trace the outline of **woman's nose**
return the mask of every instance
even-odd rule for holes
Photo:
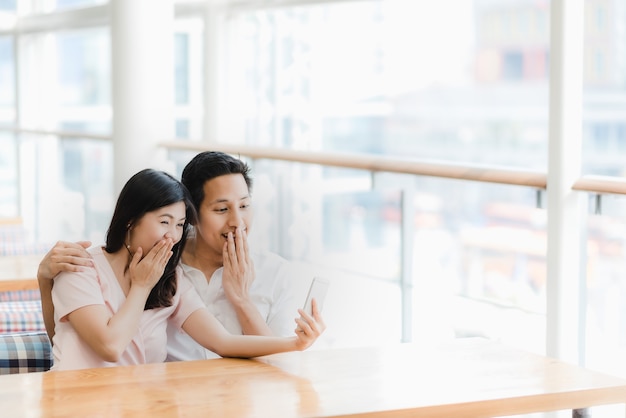
[[[173,240],[175,243],[179,238],[178,233],[176,229],[176,226],[173,226],[168,229],[164,235],[164,238],[169,238]]]

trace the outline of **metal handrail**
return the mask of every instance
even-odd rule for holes
[[[400,158],[368,154],[346,153],[334,153],[318,151],[304,151],[275,148],[181,140],[160,142],[160,146],[170,149],[197,151],[212,150],[247,156],[251,158],[279,160],[367,170],[374,172],[389,172],[495,183],[524,186],[545,190],[547,186],[547,173],[520,169],[512,169],[488,165],[477,165],[427,160]],[[592,175],[583,175],[572,184],[572,190],[601,194],[613,194],[626,195],[626,178]]]
[[[169,149],[196,151],[214,150],[236,155],[242,155],[257,159],[269,159],[366,170],[373,172],[389,172],[503,184],[525,186],[545,190],[547,186],[547,173],[520,169],[513,169],[488,165],[480,165],[429,160],[401,158],[369,154],[326,152],[322,151],[292,150],[277,148],[227,144],[201,141],[179,140],[162,141],[159,146]],[[601,194],[611,194],[626,195],[626,178],[592,175],[583,175],[572,184],[572,190]],[[43,135],[53,135],[65,138],[76,138],[100,140],[112,140],[111,135],[101,135],[83,132],[56,131],[10,128],[0,127],[0,131],[10,131],[16,133]]]
[[[418,175],[505,184],[527,186],[542,189],[546,188],[547,177],[545,173],[519,169],[511,169],[492,166],[464,164],[431,160],[407,159],[381,155],[300,150],[291,150],[276,148],[235,145],[194,141],[178,140],[159,143],[165,148],[182,150],[195,151],[215,150],[231,154],[242,155],[257,159],[269,159],[366,170],[373,172],[386,172]]]

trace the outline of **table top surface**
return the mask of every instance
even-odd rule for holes
[[[391,346],[333,349],[277,354],[252,360],[238,359],[222,359],[81,370],[0,376],[0,405],[5,416],[135,416],[140,413],[153,417],[165,416],[276,417],[325,417],[350,415],[396,417],[406,416],[421,417],[480,417],[510,415],[626,402],[626,380],[596,372],[541,356],[506,347],[498,343],[481,339],[459,339],[448,342],[428,345],[402,344]]]

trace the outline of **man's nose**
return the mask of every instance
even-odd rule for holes
[[[242,218],[241,214],[238,210],[234,210],[230,212],[229,221],[229,225],[235,227],[242,225]]]

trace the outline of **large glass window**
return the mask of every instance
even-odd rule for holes
[[[221,103],[227,111],[220,138],[224,141],[302,149],[363,152],[401,156],[466,161],[545,169],[547,148],[549,9],[544,2],[447,1],[426,2],[382,1],[342,2],[230,13],[226,19],[227,43],[225,47],[226,81]]]
[[[626,177],[626,74],[626,8],[623,1],[586,0],[585,5],[584,42],[583,139],[582,174]],[[588,366],[608,373],[626,375],[626,370],[618,359],[623,358],[626,353],[626,310],[623,303],[626,287],[624,276],[626,261],[625,223],[626,203],[625,198],[618,196],[591,197],[590,202],[590,213],[586,225],[587,251],[585,263],[586,285],[585,362]]]
[[[109,0],[50,0],[54,4],[55,2],[58,9],[83,6],[89,6],[99,4],[107,3]]]
[[[386,0],[295,5],[290,7],[229,9],[224,19],[223,69],[220,78],[220,141],[308,150],[373,153],[405,157],[500,165],[541,170],[547,170],[549,43],[549,2],[526,1],[448,0],[430,3]],[[408,218],[412,229],[411,274],[413,309],[413,336],[485,336],[541,352],[545,349],[546,212],[537,206],[537,190],[440,179],[377,175],[373,182],[369,173],[328,168],[298,168],[286,175],[292,185],[287,195],[293,206],[277,212],[290,233],[275,245],[291,258],[300,259],[299,248],[310,263],[331,263],[335,268],[378,280],[399,291],[403,265],[401,220]],[[401,308],[400,294],[380,306],[379,312]],[[411,198],[408,212],[402,201]]]
[[[21,128],[91,134],[109,134],[111,130],[111,85],[109,32],[107,28],[92,28],[77,30],[27,34],[19,38],[20,54],[20,114]],[[73,138],[64,139],[54,135],[20,135],[20,175],[22,179],[22,209],[25,224],[33,226],[37,239],[43,242],[53,242],[59,239],[75,239],[93,238],[95,242],[101,241],[106,227],[101,218],[112,209],[112,143],[84,140]]]
[[[16,0],[0,0],[0,11],[9,11],[7,12],[13,11],[14,13],[16,6]]]
[[[588,0],[585,2],[584,71],[583,145],[584,149],[582,170],[584,174],[590,174],[626,177],[626,140],[624,136],[624,124],[626,120],[626,38],[624,34],[626,27],[626,8],[622,1]]]
[[[108,29],[104,28],[89,29],[22,36],[20,40],[20,55],[24,70],[20,77],[21,109],[21,122],[24,127],[31,128],[95,133],[111,133],[111,101],[110,50]],[[48,71],[40,71],[44,67]]]
[[[0,84],[0,125],[9,125],[13,123],[15,118],[15,83],[13,37],[7,36],[0,36],[0,80],[3,80]]]
[[[203,139],[204,95],[204,56],[203,41],[204,29],[202,20],[198,18],[176,19],[174,38],[174,87],[175,109],[175,132],[177,138],[192,139]]]
[[[0,217],[19,217],[18,192],[18,176],[17,153],[15,136],[7,132],[0,132],[0,146],[2,150],[0,154]],[[15,122],[15,84],[14,61],[13,38],[9,36],[0,36],[0,81],[0,126],[12,127]]]
[[[112,177],[112,144],[106,141],[57,138],[53,135],[35,135],[21,134],[19,143],[20,157],[21,215],[32,239],[39,244],[42,252],[47,251],[53,243],[60,239],[73,241],[87,239],[102,243],[114,204]]]
[[[109,0],[41,0],[34,2],[31,0],[30,4],[34,11],[39,12],[45,12],[62,11],[75,8],[93,6],[107,3]],[[25,5],[29,3],[23,0],[17,0]]]
[[[591,213],[588,218],[587,226],[586,295],[586,364],[590,367],[610,373],[626,376],[626,364],[615,359],[622,359],[626,354],[626,304],[623,303],[626,296],[626,256],[626,197],[618,196],[605,196],[600,199],[590,199]]]
[[[16,142],[14,135],[4,133],[0,133],[0,146],[2,150],[0,154],[0,218],[8,217],[11,218],[19,216],[18,193],[18,172]]]

